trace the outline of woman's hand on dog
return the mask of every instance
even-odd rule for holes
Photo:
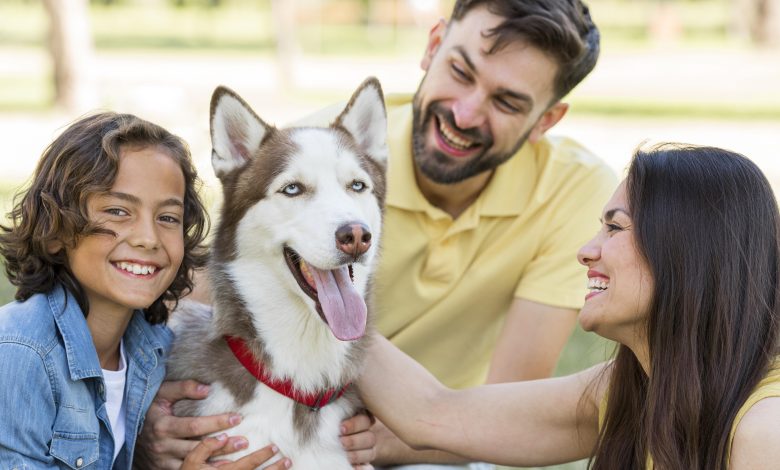
[[[240,423],[241,417],[235,414],[226,414],[198,417],[175,417],[172,410],[174,403],[182,399],[198,400],[208,397],[208,386],[192,380],[163,382],[155,398],[146,415],[144,426],[138,441],[135,462],[135,468],[154,470],[172,470],[181,468],[184,458],[199,444],[200,436],[216,433],[226,430]],[[225,444],[214,452],[214,456],[229,454],[247,447],[248,443],[244,437],[230,437]]]
[[[376,456],[376,437],[370,428],[374,422],[374,417],[362,412],[342,422],[341,427],[341,443],[347,453],[350,462],[355,470],[369,470],[374,468],[370,464]]]
[[[278,453],[278,448],[273,445],[269,445],[242,458],[234,462],[223,461],[219,462],[207,463],[207,460],[211,457],[223,453],[225,447],[228,443],[228,436],[224,434],[217,435],[219,436],[203,439],[191,452],[189,452],[184,460],[181,470],[205,470],[209,469],[236,470],[253,470],[259,466],[266,463]],[[280,470],[290,468],[292,464],[290,460],[286,458],[281,458],[280,460],[266,468],[266,470]]]

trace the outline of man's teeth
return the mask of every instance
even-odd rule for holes
[[[128,272],[138,275],[142,275],[153,274],[157,268],[153,266],[136,264],[134,263],[121,262],[117,264],[119,268]]]
[[[460,137],[451,129],[443,119],[439,119],[439,129],[443,136],[447,139],[448,143],[457,149],[461,150],[465,150],[472,146],[475,143],[473,141],[467,140]]]
[[[602,291],[608,289],[609,284],[606,280],[598,278],[589,278],[588,283],[588,289],[593,290],[600,290]]]

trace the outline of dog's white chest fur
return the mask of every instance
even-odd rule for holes
[[[208,399],[203,400],[199,415],[210,415],[235,411],[243,417],[242,422],[230,431],[230,435],[244,435],[251,444],[249,449],[230,455],[238,459],[253,450],[275,443],[281,450],[283,455],[295,456],[293,463],[296,468],[318,469],[348,470],[352,468],[342,448],[339,438],[340,422],[354,413],[353,407],[347,400],[339,400],[317,411],[308,411],[319,415],[319,425],[315,429],[310,441],[301,446],[300,437],[293,425],[293,401],[266,387],[258,384],[252,399],[243,406],[238,407],[231,393],[218,383],[212,385]],[[260,467],[263,468],[278,460],[276,459]]]

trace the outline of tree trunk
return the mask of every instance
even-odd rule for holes
[[[780,0],[735,0],[732,2],[733,8],[734,28],[738,35],[749,38],[755,44],[763,46],[776,45],[780,45]]]
[[[97,95],[94,84],[93,69],[93,47],[91,29],[88,11],[88,0],[43,0],[44,5],[50,20],[49,50],[53,61],[53,73],[56,103],[71,113],[82,113],[97,105]]]
[[[294,65],[297,52],[295,25],[295,0],[272,0],[271,7],[276,46],[276,55],[278,68],[279,84],[281,89],[289,89],[294,83]]]

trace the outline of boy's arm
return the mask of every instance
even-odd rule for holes
[[[28,468],[32,470],[58,468],[54,459],[49,453],[49,443],[56,413],[52,388],[43,359],[33,348],[21,343],[7,342],[0,344],[0,417],[2,417],[2,432],[0,432],[0,461],[9,468]]]

